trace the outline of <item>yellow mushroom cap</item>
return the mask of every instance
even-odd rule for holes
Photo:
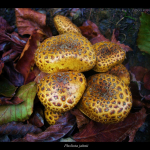
[[[95,43],[93,46],[94,51],[95,49],[96,55],[96,64],[94,68],[93,69],[94,71],[99,72],[106,72],[111,68],[116,65],[122,63],[125,58],[126,53],[125,52],[120,46],[112,42],[98,42],[100,43]]]
[[[110,69],[107,73],[112,74],[122,79],[126,85],[129,85],[130,83],[130,74],[126,68],[123,64],[120,64],[116,65]]]
[[[60,34],[69,33],[67,32],[72,32],[81,34],[81,32],[79,28],[74,24],[72,23],[70,19],[64,16],[60,15],[56,15],[54,18],[54,24],[56,28],[59,33]]]
[[[124,83],[121,79],[116,76],[110,74],[104,73],[99,73],[89,77],[86,90],[85,91],[82,98],[79,102],[77,106],[81,112],[82,112],[91,119],[97,122],[106,123],[116,123],[122,121],[126,118],[129,113],[132,106],[132,96],[128,86],[124,84]]]
[[[51,125],[54,125],[58,119],[62,116],[62,114],[58,112],[54,112],[48,109],[45,109],[44,112],[45,118],[47,122]]]
[[[73,108],[78,102],[82,96],[85,90],[86,86],[87,85],[85,76],[81,73],[69,71],[70,72],[62,72],[52,73],[48,75],[47,75],[42,79],[40,81],[37,85],[37,94],[39,98],[39,99],[46,109],[48,109],[52,111],[59,112],[63,113]]]
[[[84,36],[80,36],[74,33],[66,33],[61,35],[55,36],[51,36],[53,37],[48,38],[42,42],[36,51],[34,57],[35,62],[41,71],[48,73],[58,72],[65,71],[75,71],[82,72],[87,71],[91,69],[95,66],[96,61],[96,57],[95,52],[93,49],[92,45]]]

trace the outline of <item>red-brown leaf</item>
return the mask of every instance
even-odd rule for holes
[[[129,136],[129,140],[130,142],[133,141],[135,134],[138,129],[143,123],[144,122],[147,115],[146,112],[145,108],[143,108],[138,112],[134,113],[130,113],[127,118],[123,121],[119,123],[115,124],[102,124],[91,120],[81,132],[77,133],[73,136],[73,139],[78,142],[120,142],[124,140],[127,136]]]
[[[131,48],[127,45],[119,43],[121,42],[116,40],[115,30],[117,29],[114,29],[113,32],[111,39],[111,42],[118,44],[121,48],[122,46],[122,50],[123,48],[126,52],[131,51],[133,51],[132,48]]]
[[[28,123],[32,123],[30,124],[37,126],[38,127],[42,127],[44,124],[44,119],[43,118],[38,111],[34,111],[30,117],[28,121],[30,122]]]
[[[5,31],[9,33],[13,31],[15,29],[11,26],[10,26],[4,18],[0,16],[0,29],[2,29],[5,33]]]
[[[144,87],[148,90],[150,90],[150,69],[144,76],[143,80],[144,84]]]
[[[17,71],[14,66],[13,62],[8,62],[10,63],[5,63],[4,70],[5,75],[6,73],[6,78],[15,86],[17,87],[22,86],[24,82],[24,78],[22,74]]]
[[[0,75],[2,72],[2,70],[4,66],[4,63],[1,59],[0,62]]]
[[[46,27],[46,15],[35,11],[29,8],[15,8],[16,22],[16,23],[18,30],[19,34],[24,35],[24,34],[28,34],[31,35],[34,30],[37,29],[38,29],[45,33],[48,37],[53,35],[52,34],[50,29],[47,25]]]
[[[43,26],[46,25],[46,15],[40,13],[33,10],[29,8],[15,8],[16,22],[16,23],[18,30],[19,34],[23,35],[26,34],[33,34],[31,33],[35,30],[36,26],[37,28],[38,29]]]
[[[21,122],[14,122],[14,121],[9,123],[1,125],[0,126],[0,134],[15,135],[21,135],[23,136],[27,134],[28,133],[36,133],[34,134],[39,133],[42,131],[39,127],[38,129],[37,127],[30,124],[24,124]]]
[[[17,63],[16,68],[24,77],[24,83],[26,83],[27,78],[30,72],[30,69],[33,65],[34,67],[35,62],[34,61],[34,54],[37,48],[40,43],[40,41],[43,36],[44,35],[42,35],[36,32],[38,31],[36,30],[35,29],[27,42],[27,44],[26,44],[24,49],[21,54],[19,61]]]
[[[0,106],[3,105],[15,105],[19,104],[23,102],[23,100],[18,97],[9,98],[7,97],[0,97]]]
[[[9,62],[14,60],[17,59],[20,54],[21,53],[17,51],[13,51],[11,48],[10,50],[4,53],[3,53],[1,61],[2,60],[5,62]]]
[[[41,72],[37,66],[35,64],[33,68],[33,69],[29,74],[25,83],[26,84],[32,81],[36,81],[36,77],[37,79],[40,72]]]
[[[132,66],[134,67],[130,67],[130,71],[134,74],[137,81],[142,81],[143,78],[145,73],[149,70],[148,69],[141,66]]]
[[[82,35],[89,39],[92,44],[94,44],[98,42],[105,41],[110,41],[104,37],[101,33],[96,24],[89,20],[88,20],[84,22],[83,25],[79,27],[81,31]]]
[[[75,114],[77,125],[77,126],[80,132],[84,127],[84,124],[85,126],[88,122],[89,124],[90,119],[87,117],[82,113],[80,113],[82,112],[77,109],[73,109],[70,111],[74,116]]]
[[[53,142],[57,141],[64,136],[72,129],[75,124],[75,118],[70,112],[66,112],[65,115],[64,115],[57,120],[56,124],[51,126],[47,128],[44,132],[37,134],[30,133],[28,134],[23,138],[16,139],[15,142],[43,142],[41,141],[49,142]]]

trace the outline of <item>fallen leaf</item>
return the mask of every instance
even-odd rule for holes
[[[29,8],[15,8],[16,22],[16,23],[18,30],[19,34],[24,35],[24,34],[28,34],[31,35],[34,30],[37,29],[41,30],[43,32],[48,36],[46,37],[52,36],[52,34],[50,29],[47,25],[46,27],[46,14],[43,14],[39,12],[37,12]]]
[[[131,49],[128,45],[122,44],[121,44],[119,40],[118,42],[116,38],[115,31],[118,29],[114,29],[113,32],[111,39],[111,42],[118,44],[119,46],[127,52],[129,51],[133,51],[132,48]]]
[[[142,81],[145,73],[149,70],[148,69],[141,66],[132,66],[131,68],[130,66],[130,71],[134,74],[137,81]]]
[[[101,33],[96,24],[89,20],[88,20],[84,22],[82,26],[79,27],[83,36],[84,36],[89,39],[91,43],[94,44],[98,42],[105,41],[110,41],[104,37]]]
[[[15,29],[13,27],[9,25],[5,19],[1,16],[0,17],[0,29],[4,31],[5,33],[5,31],[9,33],[13,31]]]
[[[24,46],[25,46],[27,38],[22,38],[17,34],[19,33],[14,32],[10,34],[11,33],[1,32],[2,31],[0,28],[0,39],[1,51],[6,45],[7,47],[7,43],[8,45],[10,41],[11,49],[14,51],[22,52]]]
[[[32,81],[35,81],[37,84],[36,79],[39,75],[39,73],[42,71],[35,65],[34,65],[33,69],[29,74],[25,83],[26,84]]]
[[[21,53],[28,39],[29,38],[24,38],[20,37],[18,33],[14,32],[9,35],[12,43],[11,44],[11,48],[13,51],[17,51]]]
[[[130,88],[130,90],[132,94],[132,98],[136,99],[141,100],[142,97],[141,96],[139,92],[139,88],[137,83],[132,81],[131,81],[129,86]]]
[[[150,100],[150,95],[146,95],[143,97],[147,100]]]
[[[81,132],[77,133],[73,136],[73,139],[77,142],[120,142],[124,140],[128,135],[129,137],[129,142],[132,142],[134,138],[135,134],[138,129],[144,122],[147,115],[146,112],[145,108],[142,108],[139,112],[131,113],[125,119],[125,120],[119,123],[115,124],[102,124],[91,120]]]
[[[24,136],[28,133],[33,133],[37,134],[43,131],[41,129],[36,127],[36,126],[29,124],[25,124],[21,122],[16,122],[12,121],[12,122],[6,124],[0,125],[0,134],[15,135],[20,135]]]
[[[0,75],[2,72],[2,70],[4,66],[4,63],[1,59],[0,62]]]
[[[61,138],[65,136],[74,126],[76,121],[75,122],[75,118],[70,112],[66,112],[65,115],[64,115],[58,119],[55,125],[50,126],[44,131],[38,134],[28,133],[24,138],[20,138],[13,141],[15,142],[53,142],[57,141]]]
[[[20,52],[16,51],[14,51],[11,49],[8,51],[3,53],[1,60],[4,62],[8,62],[13,61],[18,58],[19,55],[20,57]]]
[[[114,31],[114,35],[116,40],[118,40],[119,35],[120,31],[119,27],[118,29],[117,27]]]
[[[13,85],[17,87],[22,86],[24,82],[24,78],[22,74],[17,71],[14,66],[13,62],[8,62],[10,63],[5,63],[4,70],[3,68],[5,75],[5,76]]]
[[[37,34],[37,30],[34,30],[32,34],[29,38],[26,45],[25,45],[24,49],[21,54],[19,61],[17,62],[16,69],[23,75],[24,79],[24,83],[26,83],[27,78],[30,72],[31,67],[34,66],[35,62],[34,61],[34,54],[37,48],[40,43],[41,37],[44,36],[38,33]]]
[[[77,124],[77,126],[80,132],[84,127],[84,124],[85,126],[88,122],[89,124],[90,119],[87,117],[82,113],[81,112],[81,111],[77,109],[73,109],[69,112],[71,112],[71,114],[75,115]]]
[[[150,70],[146,73],[145,74],[143,79],[144,85],[144,87],[148,90],[150,90]]]
[[[7,97],[0,97],[0,106],[3,105],[14,105],[15,103],[15,105],[19,104],[23,102],[23,100],[18,97],[9,98]]]
[[[44,124],[44,120],[40,113],[38,111],[34,111],[28,120],[29,123],[38,127],[42,127]]]
[[[17,88],[17,87],[14,86],[11,82],[7,80],[4,76],[0,75],[0,95],[2,95],[8,97],[13,97]]]
[[[135,135],[137,131],[142,125],[145,121],[147,115],[146,112],[145,108],[143,107],[140,111],[135,114],[139,115],[139,116],[135,118],[137,118],[136,122],[137,121],[135,125],[134,123],[134,126],[132,130],[131,129],[129,134],[128,132],[129,136],[129,142],[133,142]]]
[[[137,45],[140,50],[150,54],[150,42],[149,44],[150,36],[149,32],[150,30],[150,15],[146,13],[142,12],[141,11],[141,16],[139,17],[140,21],[140,26],[137,39]]]
[[[61,138],[59,142],[77,142],[74,140],[70,137],[66,138]]]
[[[89,39],[92,44],[93,44],[104,41],[110,41],[110,40],[104,37],[101,33],[99,29],[96,24],[92,22],[89,20],[88,20],[84,22],[82,26],[79,27],[83,36],[84,36]],[[131,51],[133,50],[127,45],[123,44],[119,43],[121,42],[116,40],[118,39],[116,39],[118,35],[117,36],[118,32],[117,34],[118,29],[114,29],[113,32],[111,39],[111,42],[118,44],[119,46],[123,48],[126,52]]]
[[[27,120],[32,113],[33,111],[33,104],[36,93],[36,86],[35,82],[31,82],[18,88],[17,93],[16,92],[15,97],[18,97],[23,100],[23,102],[17,105],[12,105],[0,106],[0,124],[2,124],[14,121],[23,121]]]
[[[138,82],[135,82],[131,81],[130,85],[129,85],[131,93],[132,93],[132,102],[133,100],[132,107],[135,108],[139,108],[139,107],[143,108],[141,107],[150,108],[150,104],[146,101],[150,100],[150,95],[145,95],[143,96],[140,92],[142,91],[140,91],[138,86],[140,86],[136,83]],[[145,99],[144,101],[142,100]]]
[[[3,105],[12,104],[10,100],[12,99],[9,97],[10,98],[6,97],[0,97],[0,106]]]

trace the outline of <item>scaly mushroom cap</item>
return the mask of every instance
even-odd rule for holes
[[[62,72],[52,73],[48,75],[47,75],[42,79],[40,81],[37,85],[37,94],[39,98],[39,99],[44,106],[46,108],[52,111],[54,111],[62,113],[67,111],[73,108],[78,102],[82,96],[84,91],[85,91],[86,85],[87,85],[85,76],[81,73],[69,71],[70,72]]]
[[[60,35],[61,34],[62,34],[70,32],[77,33],[81,34],[81,32],[79,28],[74,24],[72,23],[70,19],[64,16],[60,15],[56,15],[54,18],[54,24],[56,28]]]
[[[124,65],[123,64],[119,64],[115,66],[110,69],[107,73],[114,75],[122,79],[126,85],[129,85],[130,83],[130,75],[128,71]]]
[[[93,46],[94,51],[95,49],[96,55],[96,64],[94,68],[93,69],[94,71],[99,72],[106,72],[111,68],[116,65],[122,63],[125,58],[126,53],[125,52],[120,46],[112,42],[98,42],[100,43],[95,43]]]
[[[61,113],[57,112],[50,111],[49,109],[45,109],[44,112],[45,118],[47,122],[51,125],[54,125],[56,122],[62,115]]]
[[[92,45],[85,37],[77,35],[78,34],[72,33],[66,33],[64,34],[50,37],[43,41],[38,48],[35,53],[35,57],[34,57],[36,65],[38,66],[40,70],[47,73],[51,73],[65,71],[75,71],[82,72],[87,71],[91,69],[95,66],[96,61],[96,57],[95,52],[93,49]]]
[[[85,91],[82,98],[79,102],[77,106],[81,112],[82,112],[91,119],[97,122],[106,123],[116,123],[122,121],[126,118],[129,113],[132,106],[132,96],[128,86],[124,84],[124,82],[119,78],[113,75],[105,73],[101,73],[91,76],[88,80],[87,88]]]

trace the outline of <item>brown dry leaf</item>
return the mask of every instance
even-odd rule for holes
[[[33,69],[29,74],[25,83],[26,84],[32,81],[35,81],[36,83],[36,78],[38,78],[38,76],[40,73],[41,72],[39,68],[35,65],[34,65]]]
[[[89,39],[91,43],[94,44],[98,42],[105,41],[110,41],[104,37],[99,30],[96,24],[89,20],[88,20],[84,22],[83,25],[79,27],[83,36],[84,36]]]
[[[88,122],[89,124],[90,119],[87,117],[82,113],[80,113],[82,112],[77,109],[73,109],[69,112],[71,112],[71,114],[75,115],[77,124],[77,126],[80,132],[84,127],[84,124],[85,126]]]
[[[15,29],[14,28],[8,24],[6,20],[1,16],[0,17],[0,29],[2,29],[5,33],[5,31],[10,33],[11,32]]]
[[[137,81],[142,81],[143,78],[145,73],[149,70],[148,69],[141,66],[132,66],[134,67],[130,67],[130,71],[134,74]]]
[[[35,31],[35,28],[40,29],[40,27],[47,25],[46,24],[46,15],[40,13],[33,10],[29,8],[15,8],[16,22],[16,23],[18,30],[19,34],[23,35],[25,34],[29,34],[31,35],[34,29]]]
[[[31,133],[27,134],[24,138],[20,138],[13,141],[16,142],[43,142],[41,141],[46,142],[53,142],[57,141],[61,138],[65,136],[69,131],[71,131],[74,126],[76,122],[75,120],[76,120],[74,116],[69,112],[66,112],[65,115],[64,115],[57,120],[56,124],[49,127],[44,131],[38,134]]]
[[[38,127],[42,127],[44,124],[44,120],[40,113],[38,111],[34,111],[28,120],[29,123]]]
[[[120,142],[124,140],[128,135],[129,137],[129,142],[132,142],[134,138],[135,134],[138,129],[144,122],[147,115],[146,112],[145,108],[143,108],[138,112],[134,113],[130,113],[125,120],[119,123],[115,124],[102,124],[91,120],[81,132],[77,133],[73,136],[73,139],[77,142]]]
[[[29,8],[15,8],[16,22],[16,23],[18,30],[19,34],[24,35],[24,34],[28,34],[31,35],[34,30],[37,29],[38,29],[45,33],[48,37],[53,35],[52,34],[50,29],[47,25],[46,27],[46,15],[35,11]]]
[[[3,54],[1,60],[5,62],[8,62],[18,59],[18,58],[20,54],[21,53],[17,51],[13,51],[11,48],[10,50],[4,53]]]
[[[121,45],[120,41],[117,41],[115,33],[116,32],[114,31],[119,29],[114,29],[113,32],[111,39],[111,42],[118,44],[121,48],[122,46],[122,50],[123,48],[126,52],[131,51],[133,51],[132,48],[131,49],[128,45],[122,44]]]
[[[9,98],[7,97],[0,97],[0,106],[3,105],[15,105],[19,104],[23,102],[23,100],[18,97]]]
[[[24,82],[24,78],[23,75],[16,70],[12,61],[11,62],[5,63],[5,65],[3,71],[5,73],[5,77],[15,86],[17,87],[22,86]]]
[[[150,70],[146,73],[145,74],[143,79],[144,85],[144,87],[148,90],[150,90]]]
[[[2,70],[4,66],[4,63],[1,59],[0,62],[0,75],[2,72]]]
[[[99,29],[96,24],[92,22],[89,20],[88,20],[84,22],[83,25],[79,27],[83,36],[84,36],[89,39],[92,44],[93,44],[103,41],[110,41],[110,40],[104,37],[101,33]],[[126,52],[131,51],[133,50],[127,45],[123,44],[121,44],[119,40],[118,42],[117,39],[116,39],[119,33],[115,33],[120,31],[118,29],[114,29],[113,32],[111,39],[111,42],[113,42],[117,44],[125,50]]]
[[[35,62],[34,61],[34,54],[39,44],[40,44],[41,38],[44,38],[42,37],[44,36],[39,33],[37,33],[37,30],[34,30],[32,34],[29,38],[26,45],[25,45],[24,49],[21,54],[19,61],[17,63],[16,68],[24,77],[24,84],[25,84],[27,79],[30,72],[31,67],[34,66]]]
[[[0,134],[15,135],[20,135],[24,136],[28,133],[34,133],[36,134],[42,132],[42,131],[41,129],[36,127],[36,126],[29,124],[24,124],[21,122],[16,122],[12,121],[12,122],[6,124],[0,125]]]

